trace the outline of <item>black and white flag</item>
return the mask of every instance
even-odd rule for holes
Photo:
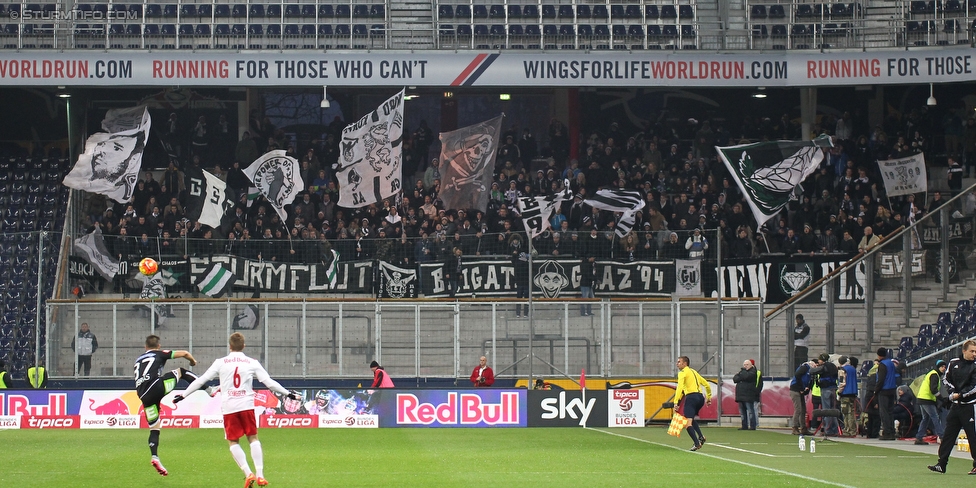
[[[185,170],[185,186],[188,196],[186,204],[186,217],[192,221],[198,221],[205,225],[215,228],[219,227],[224,216],[234,205],[234,200],[233,192],[227,189],[226,183],[210,173],[195,166],[191,166]]]
[[[245,174],[260,192],[266,197],[283,222],[288,218],[283,206],[293,202],[297,195],[306,188],[302,179],[299,164],[296,159],[286,155],[286,150],[273,150],[261,156],[244,170]]]
[[[127,203],[132,198],[141,168],[142,157],[151,124],[149,113],[145,105],[132,108],[109,110],[101,125],[104,131],[93,134],[87,139],[84,152],[80,154],[73,168],[63,180],[63,185],[76,189],[105,195],[119,203]]]
[[[692,259],[688,260],[682,259],[675,259],[675,284],[675,295],[681,297],[702,297],[702,288],[701,259]]]
[[[550,219],[554,212],[556,206],[572,198],[572,194],[568,180],[565,180],[563,190],[561,193],[544,196],[528,197],[520,197],[518,200],[518,208],[526,231],[530,239],[533,239],[544,232],[551,227]]]
[[[238,280],[232,271],[219,262],[213,262],[210,266],[203,274],[197,284],[198,289],[207,296],[214,298],[218,298],[230,291],[231,287]]]
[[[166,288],[161,273],[156,273],[150,276],[146,276],[141,274],[137,274],[137,279],[143,280],[143,287],[140,294],[140,299],[149,299],[166,298]],[[168,306],[154,304],[146,307],[154,313],[157,317],[158,324],[163,325],[170,314],[168,311]]]
[[[91,264],[100,275],[108,281],[112,281],[119,272],[120,266],[119,261],[111,256],[106,247],[104,241],[100,228],[96,227],[94,231],[74,240],[74,251]]]
[[[493,166],[499,142],[502,121],[504,113],[490,120],[449,132],[440,134],[441,148],[439,167],[442,184],[438,195],[446,209],[476,209],[486,211],[490,195],[490,189],[493,173]]]
[[[374,110],[343,130],[339,151],[340,157],[334,167],[339,186],[339,198],[337,206],[347,208],[358,208],[390,198],[400,192],[402,187],[402,160],[403,110],[404,90],[391,97]]]
[[[232,327],[233,330],[252,330],[257,328],[260,322],[258,314],[259,308],[255,305],[247,304],[241,312],[237,314],[233,320]]]
[[[622,216],[616,224],[615,231],[616,235],[620,237],[626,236],[632,229],[636,221],[636,214],[645,207],[644,193],[638,190],[603,189],[598,191],[592,198],[588,198],[583,202],[594,208],[614,212],[621,212]]]
[[[832,140],[827,136],[822,136],[812,141],[771,141],[727,147],[715,147],[746,198],[757,222],[760,226],[778,213],[794,196],[794,191],[807,177],[813,173],[825,157],[823,148],[832,146]]]
[[[905,158],[878,161],[879,167],[888,197],[927,192],[927,173],[925,163],[924,153],[918,153]]]
[[[378,283],[377,296],[380,298],[416,298],[419,284],[416,270],[403,268],[381,261],[380,260],[379,265],[380,272]]]

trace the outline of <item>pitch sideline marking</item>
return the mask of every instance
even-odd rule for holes
[[[819,483],[846,488],[855,488],[852,486],[838,483],[807,476],[778,469],[750,463],[743,461],[725,458],[699,451],[696,454],[719,460],[735,463],[754,468],[773,472],[784,475],[791,476]],[[682,451],[684,450],[674,446],[612,432],[596,429],[591,429],[608,435],[616,436],[671,449]]]
[[[753,454],[768,457],[777,457],[776,455],[749,450],[716,443],[712,443],[713,446],[733,450]]]

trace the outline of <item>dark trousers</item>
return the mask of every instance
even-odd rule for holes
[[[974,405],[968,404],[952,404],[946,418],[946,423],[941,443],[939,449],[939,459],[938,463],[944,468],[946,467],[949,457],[955,447],[959,431],[964,430],[968,439],[976,439],[976,428],[973,423],[974,413]],[[971,455],[974,461],[973,466],[976,470],[976,450],[971,450]]]
[[[517,284],[516,287],[516,298],[528,298],[528,285]],[[518,317],[522,315],[523,304],[519,302],[516,306],[516,316]],[[528,304],[525,304],[525,315],[528,316],[529,314],[529,308]]]
[[[91,355],[78,355],[78,373],[83,372],[83,376],[89,376],[91,369]]]
[[[691,420],[691,424],[688,428],[689,433],[692,437],[693,441],[695,445],[700,445],[701,441],[704,437],[700,429],[699,423],[695,418],[700,410],[704,407],[705,403],[704,396],[700,393],[692,393],[687,395],[682,399],[683,405],[683,410],[682,415]]]
[[[803,346],[795,346],[794,353],[794,361],[793,370],[794,372],[805,362],[809,361],[808,352],[808,348]]]
[[[878,404],[879,414],[881,422],[881,435],[891,437],[897,435],[894,428],[894,421],[893,412],[895,401],[895,394],[896,390],[883,390],[876,393]]]

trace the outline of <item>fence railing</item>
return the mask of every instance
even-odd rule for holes
[[[259,358],[274,377],[309,378],[369,378],[368,364],[375,359],[395,378],[457,378],[462,385],[483,354],[500,377],[577,375],[583,369],[590,377],[673,376],[675,358],[683,354],[699,364],[718,351],[720,361],[712,362],[704,374],[719,375],[724,371],[735,372],[745,357],[763,360],[771,354],[783,354],[782,347],[770,346],[761,325],[762,303],[759,299],[734,301],[649,299],[641,300],[533,300],[531,305],[520,300],[293,300],[231,300],[88,301],[48,300],[49,325],[46,361],[51,377],[75,377],[79,375],[71,341],[86,322],[99,341],[92,358],[91,377],[128,377],[134,360],[143,350],[146,335],[159,334],[164,349],[189,349],[204,365],[226,354],[228,334],[238,330],[246,335],[247,353]],[[591,307],[592,315],[584,314],[584,307]],[[158,307],[158,313],[149,313],[149,307]]]

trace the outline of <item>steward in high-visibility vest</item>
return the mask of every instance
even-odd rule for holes
[[[46,388],[48,379],[45,368],[42,366],[33,366],[27,370],[28,382],[31,388]]]
[[[0,360],[0,389],[6,389],[11,387],[10,380],[10,375],[5,370],[5,364],[3,360]]]

